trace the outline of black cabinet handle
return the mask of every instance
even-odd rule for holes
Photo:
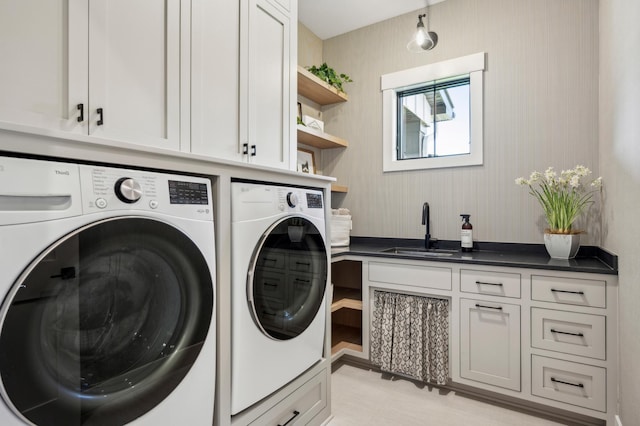
[[[251,145],[251,156],[256,156],[256,145]]]
[[[104,124],[104,117],[103,108],[98,108],[97,111],[99,118],[97,122],[97,125],[100,126]]]
[[[79,117],[77,117],[77,122],[83,122],[84,120],[84,106],[81,102],[80,104],[77,104],[77,109],[79,112]]]
[[[244,143],[243,146],[242,154],[245,155],[249,154],[248,153],[248,143]]]
[[[504,309],[500,306],[497,307],[484,305],[478,304],[476,302],[475,306],[478,308],[484,308],[497,310],[501,310]]]
[[[286,426],[294,420],[300,413],[299,411],[295,410],[293,411],[293,415],[288,421],[281,425],[279,424],[276,426]]]
[[[503,284],[501,283],[494,283],[488,282],[476,281],[475,283],[478,285],[488,285],[499,286],[503,286]]]
[[[572,335],[573,336],[584,337],[584,334],[579,332],[580,333],[566,332],[553,329],[550,329],[550,332],[558,334]]]
[[[575,291],[563,290],[553,289],[553,288],[549,291],[554,292],[556,292],[573,294],[584,295],[584,292],[582,291]]]
[[[556,379],[553,377],[551,377],[550,380],[555,383],[558,383],[572,386],[577,387],[584,388],[584,385],[581,383],[577,383],[579,384],[564,381]]]

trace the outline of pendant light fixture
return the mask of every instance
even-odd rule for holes
[[[428,31],[428,28],[424,26],[423,19],[427,17],[426,13],[418,15],[418,21],[414,35],[407,45],[407,49],[411,52],[419,53],[433,49],[437,45],[438,37],[435,32]]]

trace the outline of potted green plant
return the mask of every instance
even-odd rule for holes
[[[542,207],[549,227],[545,231],[544,238],[545,246],[551,257],[556,258],[567,259],[575,257],[579,248],[580,235],[582,231],[573,229],[574,222],[592,202],[592,195],[602,187],[602,178],[600,177],[590,182],[588,186],[582,181],[593,172],[581,165],[577,165],[574,169],[562,170],[559,176],[551,166],[543,173],[533,171],[528,179],[520,177],[515,180],[516,184],[529,187],[530,194],[534,196]]]
[[[352,82],[354,81],[347,75],[343,73],[338,74],[334,69],[328,66],[326,62],[318,67],[314,66],[306,67],[306,69],[314,75],[327,83],[341,92],[346,93],[343,88],[343,83]]]

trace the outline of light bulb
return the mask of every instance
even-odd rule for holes
[[[427,31],[422,20],[422,18],[426,16],[426,13],[418,16],[419,21],[418,21],[415,34],[407,45],[407,49],[412,52],[416,52],[417,53],[433,49],[437,43],[438,38],[436,33]]]

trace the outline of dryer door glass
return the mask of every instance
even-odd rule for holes
[[[187,236],[170,225],[155,220],[129,217],[102,221],[78,230],[50,247],[23,273],[3,307],[5,316],[0,336],[0,372],[3,390],[16,414],[35,424],[60,425],[112,425],[128,423],[151,409],[171,393],[185,376],[196,359],[208,332],[213,310],[213,283],[207,263],[199,250]]]
[[[323,300],[328,276],[327,253],[323,238],[317,227],[307,219],[300,217],[289,217],[275,224],[265,233],[254,255],[248,284],[249,298],[256,324],[269,337],[279,340],[286,340],[294,338],[306,330],[316,316]]]

